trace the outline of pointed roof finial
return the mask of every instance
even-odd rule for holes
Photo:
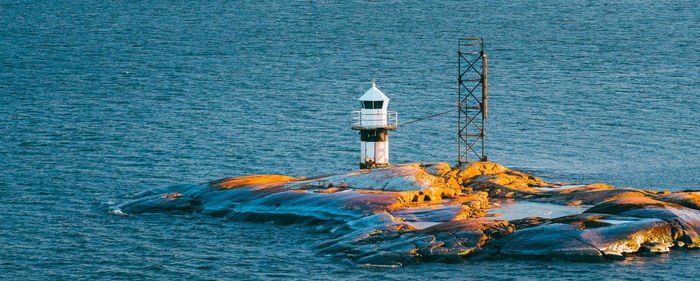
[[[385,101],[385,103],[389,101],[389,98],[380,90],[376,87],[376,83],[374,79],[372,81],[372,87],[368,90],[358,99],[361,101]]]

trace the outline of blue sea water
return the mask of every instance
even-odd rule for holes
[[[700,9],[695,1],[449,1],[439,2],[369,1],[77,1],[0,1],[0,279],[433,279],[693,279],[698,276],[699,251],[678,251],[665,255],[601,264],[580,264],[555,261],[472,261],[462,264],[425,264],[393,269],[369,268],[315,253],[313,246],[330,235],[307,226],[240,223],[202,216],[163,214],[120,216],[109,213],[107,208],[144,189],[250,174],[316,175],[357,168],[359,138],[350,128],[350,112],[357,109],[356,99],[369,88],[371,79],[392,99],[389,107],[405,121],[456,107],[457,37],[484,37],[489,58],[489,113],[486,150],[489,160],[553,181],[609,184],[659,190],[699,189],[700,167]],[[391,132],[391,162],[396,163],[427,161],[456,161],[456,113],[416,123]]]

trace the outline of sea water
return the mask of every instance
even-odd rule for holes
[[[461,264],[424,264],[392,269],[361,267],[351,262],[315,253],[314,244],[331,236],[310,226],[241,223],[197,215],[158,214],[127,216],[110,213],[108,208],[141,191],[174,184],[203,182],[224,177],[255,174],[317,175],[358,168],[359,136],[350,129],[350,112],[359,108],[356,99],[371,86],[372,79],[391,99],[389,110],[399,111],[399,123],[456,108],[457,37],[485,37],[489,66],[489,118],[486,125],[486,153],[491,161],[553,181],[608,184],[658,190],[700,189],[699,138],[700,12],[695,1],[431,1],[422,3],[395,1],[0,1],[0,279],[391,279],[398,280],[442,278],[472,279],[629,278],[668,279],[696,278],[700,252],[676,250],[669,254],[601,264],[582,264],[554,261],[471,261]],[[408,125],[390,133],[392,163],[457,160],[456,113]]]

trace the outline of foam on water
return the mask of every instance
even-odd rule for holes
[[[116,215],[121,215],[125,216],[129,215],[129,214],[122,212],[120,209],[116,208],[112,209],[110,208],[109,212]]]

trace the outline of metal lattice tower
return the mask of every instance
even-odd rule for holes
[[[467,162],[468,155],[472,154],[477,157],[480,161],[487,161],[484,144],[485,132],[485,119],[487,119],[487,57],[484,51],[484,43],[483,38],[460,38],[458,48],[459,59],[458,68],[459,72],[458,81],[459,90],[458,91],[458,114],[459,118],[458,125],[459,130],[458,161],[459,164]]]

